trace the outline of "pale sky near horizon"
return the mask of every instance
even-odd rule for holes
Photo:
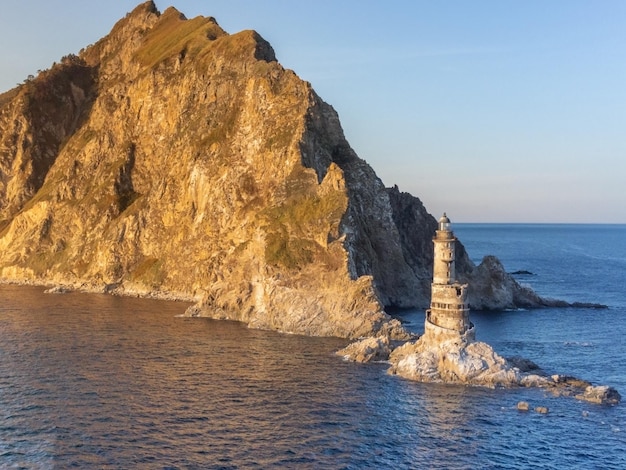
[[[445,210],[454,222],[519,222],[626,223],[626,1],[617,0],[439,1],[319,0],[313,3],[290,0],[155,0],[161,12],[172,4],[188,17],[212,15],[229,34],[253,28],[272,44],[279,62],[312,84],[317,93],[338,111],[346,137],[359,156],[369,162],[387,186],[396,185],[418,197],[436,218]],[[0,93],[7,90],[69,53],[75,53],[108,33],[115,22],[141,2],[137,0],[96,1],[92,0],[3,0],[0,16]]]

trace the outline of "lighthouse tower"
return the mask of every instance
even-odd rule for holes
[[[437,230],[433,239],[434,247],[433,280],[431,287],[431,300],[430,309],[426,311],[425,330],[426,339],[431,341],[462,340],[468,341],[474,339],[475,335],[473,324],[469,321],[469,307],[467,303],[467,284],[461,284],[456,281],[455,266],[455,250],[456,238],[452,232],[450,221],[445,212],[439,221]]]

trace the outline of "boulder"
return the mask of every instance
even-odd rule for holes
[[[538,370],[541,368],[537,364],[530,360],[526,358],[519,356],[513,356],[507,358],[508,363],[517,368],[522,372],[528,372]]]
[[[574,396],[575,398],[597,404],[607,404],[612,405],[617,404],[621,401],[621,397],[617,390],[609,386],[596,386],[590,385],[585,388],[583,393]]]
[[[386,336],[381,336],[377,337],[371,337],[360,340],[350,344],[336,353],[348,360],[356,362],[365,363],[375,361],[384,361],[388,360],[391,351],[389,338]]]

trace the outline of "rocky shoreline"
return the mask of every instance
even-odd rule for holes
[[[198,302],[198,298],[185,293],[154,290],[148,290],[140,288],[132,288],[117,284],[108,284],[92,282],[80,282],[76,283],[68,282],[64,282],[60,283],[41,280],[27,280],[7,279],[0,279],[0,285],[9,285],[39,287],[43,288],[45,294],[65,294],[73,292],[97,294],[104,294],[118,296],[150,299],[168,301],[191,303]]]
[[[405,340],[397,340],[404,335],[392,334],[363,338],[336,352],[346,360],[361,363],[384,362],[389,364],[388,373],[411,380],[434,383],[445,383],[492,388],[534,387],[544,389],[558,396],[568,396],[592,403],[608,405],[618,404],[621,400],[619,392],[612,387],[604,385],[594,385],[590,382],[568,375],[555,374],[549,375],[531,360],[517,356],[505,358],[498,354],[487,343],[470,340],[453,340],[441,342],[429,341],[425,335],[420,337],[404,332]],[[0,279],[0,285],[35,286],[45,288],[44,294],[64,294],[74,292],[103,294],[130,297],[192,303],[181,316],[193,316],[200,300],[186,294],[128,288],[124,286],[98,283],[57,283],[37,281]]]
[[[495,352],[492,347],[483,342],[462,339],[439,342],[430,341],[426,334],[417,339],[401,343],[391,341],[385,337],[369,337],[355,342],[336,352],[347,360],[361,363],[376,362],[384,362],[389,363],[388,373],[408,379],[422,382],[445,383],[493,388],[534,387],[544,389],[558,396],[569,396],[592,403],[608,405],[616,405],[622,400],[617,390],[612,387],[604,385],[594,385],[587,381],[566,375],[549,375],[530,360],[519,357],[506,359]]]

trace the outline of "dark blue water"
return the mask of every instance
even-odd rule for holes
[[[332,354],[345,340],[301,337],[251,330],[237,323],[175,317],[186,308],[182,304],[84,294],[46,295],[39,288],[0,286],[0,468],[314,468],[626,468],[626,404],[612,407],[589,404],[537,390],[495,390],[415,383],[385,374],[386,365],[354,365]],[[595,382],[613,385],[626,396],[626,302],[625,298],[626,226],[456,225],[455,230],[476,262],[488,253],[501,257],[508,271],[527,270],[535,274],[518,277],[544,295],[575,301],[607,303],[609,310],[554,309],[471,314],[479,337],[504,355],[520,354],[555,372],[570,373]],[[550,407],[550,414],[519,413],[514,406],[519,400]],[[421,329],[422,312],[407,315],[416,330]]]

